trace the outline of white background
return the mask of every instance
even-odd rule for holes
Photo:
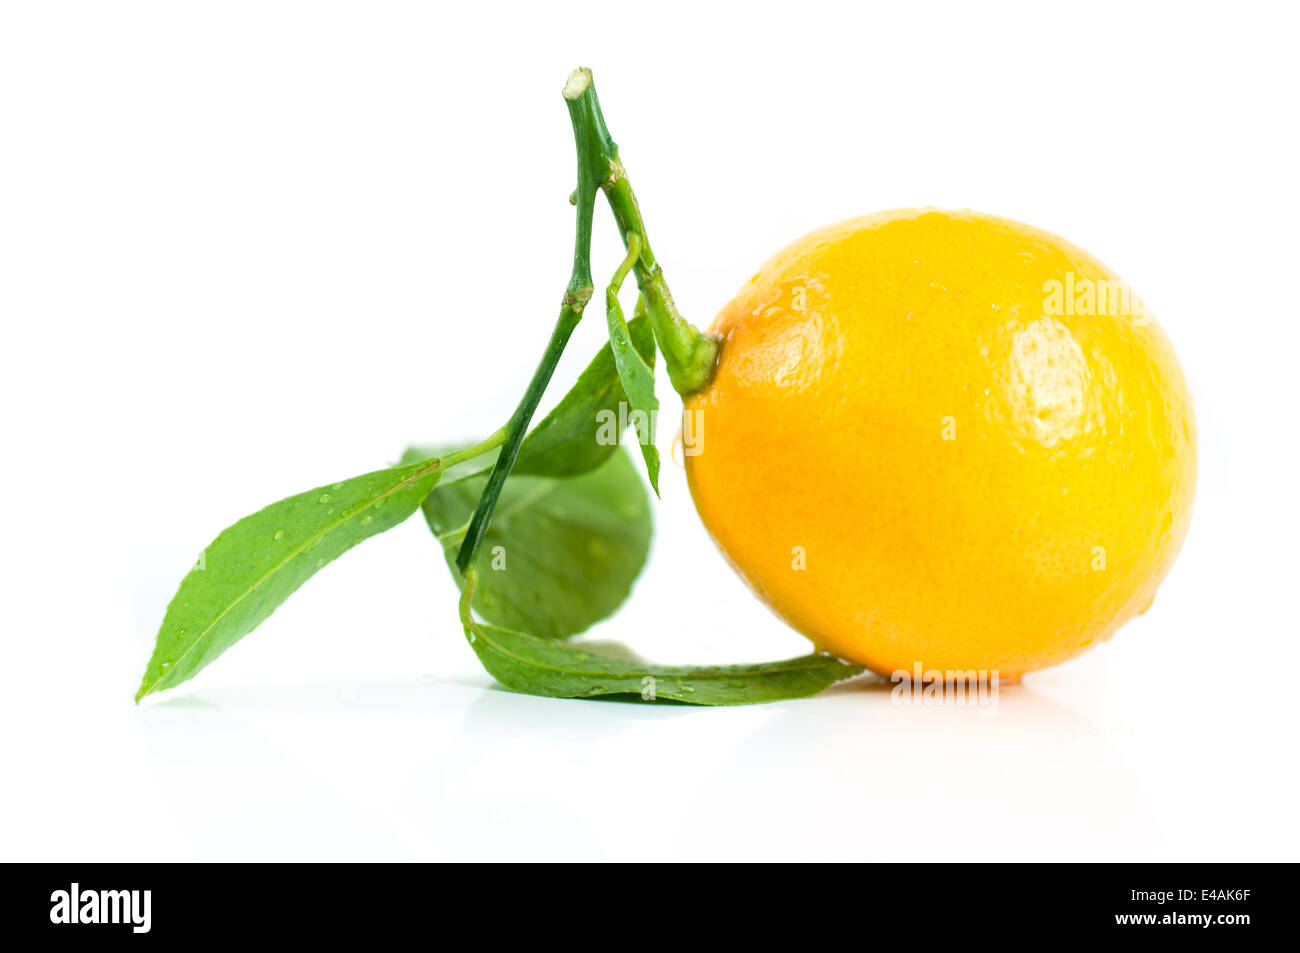
[[[1295,13],[1282,5],[837,5],[643,4],[7,3],[0,14],[0,287],[5,523],[0,549],[0,859],[787,858],[1300,859],[1296,798],[1296,606],[1297,175]],[[573,148],[560,90],[571,67],[589,64],[678,303],[703,325],[769,254],[815,226],[882,208],[922,205],[977,208],[1047,227],[1101,256],[1135,286],[1175,343],[1195,395],[1201,438],[1200,488],[1190,536],[1152,611],[1088,656],[1002,691],[997,712],[891,706],[889,693],[854,683],[809,701],[720,710],[523,698],[493,687],[457,631],[454,584],[417,518],[330,565],[258,630],[190,683],[137,707],[131,701],[167,601],[198,552],[223,526],[277,498],[385,465],[409,442],[481,437],[508,416],[543,348],[567,277],[572,243]],[[768,614],[724,564],[696,518],[680,469],[666,469],[652,561],[624,612],[595,631],[663,662],[742,662],[801,653],[807,644]],[[600,342],[600,317],[581,326],[556,381],[569,382]],[[622,252],[604,205],[597,208],[595,274],[610,274]]]

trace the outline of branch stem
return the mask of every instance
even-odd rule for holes
[[[596,148],[579,151],[579,162],[589,164],[589,175],[599,183],[613,212],[624,246],[631,250],[631,236],[639,238],[640,251],[633,270],[673,386],[683,396],[703,388],[711,380],[719,349],[716,339],[698,330],[681,316],[650,245],[643,217],[615,143],[610,135],[597,99],[589,70],[581,68],[570,77],[570,84],[581,83],[589,96],[589,107],[578,118],[591,127],[586,140]]]
[[[507,435],[473,515],[455,560],[463,576],[471,565],[488,527],[498,498],[516,459],[526,431],[572,333],[593,293],[590,263],[591,230],[598,182],[592,177],[591,162],[584,157],[600,147],[594,143],[591,115],[595,92],[589,81],[585,85],[575,86],[573,75],[563,91],[573,127],[577,154],[577,188],[571,197],[576,212],[574,258],[570,279],[563,297],[559,316],[543,356],[520,402],[506,427]]]
[[[463,577],[469,570],[488,527],[499,495],[515,462],[526,431],[572,333],[593,293],[590,260],[591,233],[596,191],[604,191],[629,254],[619,271],[618,284],[631,267],[674,388],[684,395],[703,388],[711,378],[718,353],[718,342],[694,328],[680,315],[650,247],[641,213],[603,116],[589,69],[581,68],[571,73],[563,91],[571,122],[577,155],[577,187],[570,199],[576,210],[575,244],[572,272],[550,341],[524,395],[506,427],[503,444],[457,554],[456,563]]]

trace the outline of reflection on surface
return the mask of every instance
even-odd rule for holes
[[[245,854],[252,833],[267,857],[572,859],[615,855],[632,859],[799,857],[886,858],[1096,856],[1109,845],[1122,845],[1127,857],[1154,848],[1157,826],[1127,766],[1100,729],[1059,701],[1025,686],[1000,689],[996,715],[971,707],[892,704],[890,683],[860,680],[836,686],[819,698],[752,707],[711,709],[658,703],[561,700],[518,695],[480,683],[428,678],[405,681],[222,688],[178,696],[138,709],[156,783],[171,811],[148,836],[192,846],[210,857]]]

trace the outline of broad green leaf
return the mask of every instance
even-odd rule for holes
[[[522,693],[567,698],[612,695],[635,696],[647,701],[665,699],[702,705],[742,705],[814,696],[835,682],[863,673],[863,668],[826,655],[809,655],[787,660],[747,665],[693,667],[648,665],[611,658],[585,650],[581,644],[561,643],[489,625],[476,624],[470,634],[471,646],[488,672],[505,687]]]
[[[605,462],[617,445],[618,437],[626,427],[628,401],[610,345],[605,344],[560,403],[530,432],[523,443],[511,473],[544,476],[570,476],[586,472]],[[633,350],[645,366],[653,367],[655,359],[654,334],[647,318],[640,316],[626,326]]]
[[[492,521],[474,562],[479,578],[472,605],[488,621],[553,639],[581,632],[613,612],[625,600],[648,555],[652,526],[650,508],[644,485],[626,452],[615,453],[597,468],[578,476],[558,478],[511,474],[505,484]],[[454,580],[461,581],[454,560],[487,477],[483,474],[438,487],[423,503],[424,517],[441,544]]]
[[[651,486],[658,497],[659,454],[655,442],[655,427],[659,405],[654,390],[654,372],[634,347],[629,328],[624,319],[615,288],[611,287],[607,293],[607,323],[611,351],[631,412],[628,416],[641,449]],[[638,300],[638,310],[644,308],[643,299]],[[645,320],[644,314],[638,314],[637,319]],[[620,420],[619,431],[624,429]]]
[[[427,459],[408,465],[370,473],[294,496],[271,505],[227,528],[207,547],[169,605],[136,698],[177,685],[190,678],[263,621],[313,574],[356,544],[394,526],[413,514],[437,482],[443,469],[437,459]]]

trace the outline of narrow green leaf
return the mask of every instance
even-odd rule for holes
[[[585,650],[580,644],[562,643],[488,625],[476,624],[470,634],[471,646],[488,672],[505,687],[522,693],[565,698],[616,695],[635,696],[647,701],[665,699],[702,705],[742,705],[813,696],[838,681],[863,673],[864,669],[825,655],[809,655],[782,661],[745,665],[692,667],[648,665],[611,658]]]
[[[655,494],[659,496],[658,481],[660,462],[654,434],[659,404],[654,391],[654,372],[652,367],[643,360],[634,345],[617,298],[617,290],[612,287],[607,293],[607,324],[612,354],[622,386],[631,409],[630,418],[640,446],[650,482]],[[643,299],[638,299],[638,311],[644,308]],[[645,315],[639,313],[636,319],[644,319]]]
[[[625,426],[627,399],[611,347],[607,342],[600,350],[564,398],[528,435],[522,445],[512,473],[543,476],[572,476],[594,469],[606,460],[617,446],[618,437]],[[646,366],[653,367],[656,358],[653,331],[647,318],[639,315],[626,327],[634,352]]]
[[[647,558],[652,530],[651,510],[644,486],[626,452],[611,455],[598,468],[577,476],[561,478],[511,474],[504,486],[495,514],[474,562],[480,580],[473,599],[473,608],[489,621],[555,639],[580,632],[612,613],[626,599]],[[425,518],[442,547],[449,568],[458,585],[462,582],[454,560],[487,476],[483,473],[438,487],[422,504]]]
[[[433,459],[368,474],[299,494],[268,506],[227,528],[207,547],[169,605],[136,698],[177,685],[190,678],[254,628],[318,570],[356,544],[395,525],[414,513],[442,474],[440,461]]]

